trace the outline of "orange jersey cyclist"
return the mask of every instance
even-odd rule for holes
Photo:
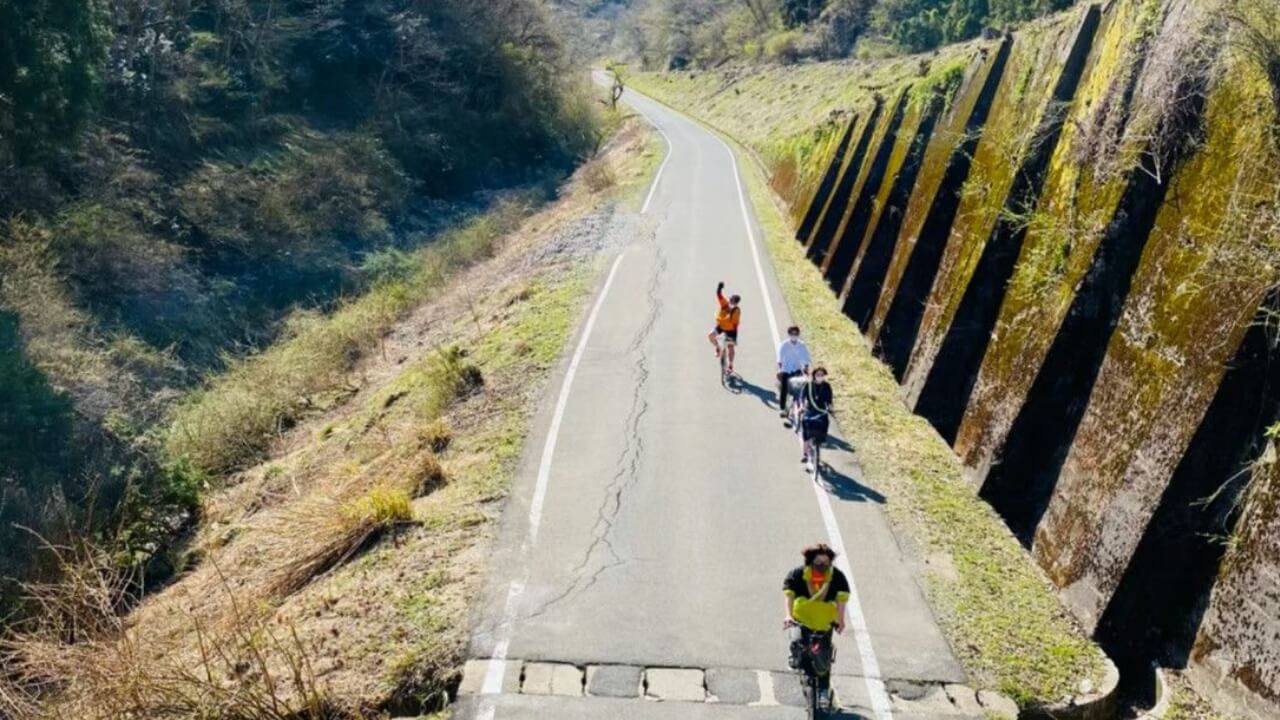
[[[715,351],[717,358],[721,351],[719,337],[724,335],[728,372],[732,373],[741,312],[739,305],[741,300],[740,296],[735,294],[726,298],[723,292],[725,283],[721,281],[717,286],[716,297],[718,304],[718,310],[713,330],[707,336]]]

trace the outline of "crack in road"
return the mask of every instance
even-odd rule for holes
[[[662,277],[667,267],[667,259],[651,235],[649,239],[655,251],[654,264],[646,294],[648,314],[628,347],[628,352],[636,357],[632,369],[634,383],[630,409],[625,423],[623,448],[615,464],[615,472],[605,490],[592,532],[592,539],[579,563],[572,571],[573,579],[566,589],[526,616],[526,620],[538,617],[572,596],[585,592],[595,585],[604,573],[626,563],[612,544],[611,535],[622,507],[624,493],[637,482],[645,450],[644,438],[640,426],[649,408],[647,391],[650,372],[646,344],[662,313],[664,304],[659,295]],[[608,555],[592,573],[585,574],[592,560],[602,548]]]

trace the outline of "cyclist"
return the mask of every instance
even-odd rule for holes
[[[809,440],[814,440],[817,445],[825,441],[829,427],[830,415],[834,409],[833,391],[827,380],[827,370],[821,366],[817,366],[810,372],[810,380],[799,389],[801,406],[800,418],[803,446],[802,463],[809,463]]]
[[[793,378],[800,376],[808,371],[811,360],[807,347],[800,339],[800,328],[794,325],[788,328],[788,338],[779,347],[777,353],[778,404],[780,417],[787,418],[789,414],[787,404],[788,390]]]
[[[719,336],[723,335],[726,341],[727,361],[727,371],[732,374],[740,317],[740,296],[736,294],[726,298],[723,292],[725,283],[721,281],[717,286],[716,295],[719,307],[714,328],[707,337],[715,349],[716,358],[721,353]]]
[[[846,576],[833,564],[837,554],[827,544],[817,544],[803,549],[804,563],[790,572],[785,578],[783,588],[786,605],[784,625],[788,630],[790,642],[789,666],[795,669],[799,667],[806,642],[815,633],[844,632],[846,605],[852,593]],[[829,681],[832,656],[829,633],[823,651],[827,662],[821,663],[829,672],[819,677],[819,689],[824,691],[821,700],[830,705]]]

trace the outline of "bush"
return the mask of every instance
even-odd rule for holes
[[[400,212],[408,195],[409,181],[376,138],[360,135],[329,136],[308,134],[290,136],[278,150],[246,166],[211,160],[191,176],[178,193],[183,213],[201,232],[220,246],[252,260],[282,260],[295,265],[322,265],[343,258],[342,242],[349,238],[365,243],[387,240],[390,228],[390,217]]]
[[[323,496],[308,499],[287,511],[273,542],[288,546],[278,549],[277,555],[290,558],[282,567],[274,568],[266,589],[272,596],[282,598],[291,595],[320,575],[346,562],[376,541],[381,534],[399,525],[413,522],[411,499],[405,490],[389,485],[379,485],[357,499],[344,502],[339,497]]]
[[[776,33],[766,39],[764,47],[765,57],[769,60],[786,64],[795,63],[800,57],[799,46],[804,36],[801,32],[794,30],[789,30]]]
[[[360,271],[369,285],[377,285],[385,283],[401,282],[410,278],[418,267],[418,260],[413,254],[397,248],[388,247],[375,250],[366,254],[360,264]]]
[[[218,333],[217,321],[208,305],[207,289],[187,261],[185,249],[148,230],[135,218],[120,209],[97,202],[83,202],[66,207],[55,217],[50,232],[50,249],[57,259],[58,267],[74,288],[79,303],[105,323],[136,332],[155,346],[162,347],[189,341],[205,333]]]
[[[269,350],[242,360],[232,360],[223,374],[175,408],[165,435],[165,453],[171,463],[185,462],[198,472],[213,476],[225,475],[258,460],[270,442],[318,402],[320,395],[341,389],[353,364],[373,347],[403,313],[441,288],[455,271],[490,254],[500,236],[512,230],[529,206],[510,200],[435,241],[415,255],[417,267],[406,280],[385,282],[360,298],[343,305],[328,318],[313,312],[298,312],[291,318],[285,337]],[[433,372],[439,373],[439,387],[447,388],[430,401],[433,414],[454,398],[459,384],[478,380],[478,369],[468,369],[455,349],[443,355]]]
[[[0,167],[12,162],[31,163],[74,136],[87,119],[96,97],[100,82],[99,63],[104,59],[105,41],[108,35],[98,3],[82,0],[52,2],[45,0],[0,3]]]

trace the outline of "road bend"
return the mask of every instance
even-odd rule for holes
[[[847,717],[896,718],[884,682],[964,682],[964,678],[918,586],[919,569],[900,549],[884,513],[888,498],[861,476],[856,455],[833,426],[826,486],[816,486],[803,471],[798,441],[782,426],[773,397],[776,343],[790,320],[730,150],[715,134],[665,106],[629,91],[626,102],[661,131],[668,153],[644,207],[651,231],[616,255],[535,419],[526,454],[513,484],[473,631],[470,665],[454,718],[664,719],[804,717],[794,701],[795,676],[787,671],[781,583],[803,546],[823,540],[844,551],[838,562],[857,588],[848,630],[836,640],[835,685]],[[707,334],[714,324],[716,283],[743,297],[737,368],[744,382],[738,393],[723,389]],[[574,673],[584,668],[593,676],[587,695]],[[561,668],[548,685],[547,664]],[[693,701],[675,699],[693,691]]]

